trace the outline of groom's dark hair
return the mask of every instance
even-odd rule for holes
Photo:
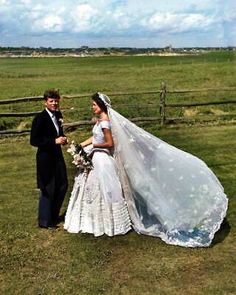
[[[97,93],[96,93],[92,95],[92,100],[95,101],[102,111],[106,113],[107,115],[107,107],[100,97],[99,98],[99,94]]]
[[[59,89],[57,89],[51,88],[53,89],[49,89],[44,92],[44,100],[47,100],[48,98],[59,99],[60,99]]]

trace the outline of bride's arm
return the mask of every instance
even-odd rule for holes
[[[106,128],[104,128],[102,129],[104,136],[104,143],[94,144],[93,147],[96,148],[110,148],[114,146],[111,130]]]
[[[93,143],[92,142],[93,137],[91,137],[81,143],[79,144],[83,147],[87,146]]]

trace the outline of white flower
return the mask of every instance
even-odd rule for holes
[[[82,147],[74,143],[74,141],[72,141],[69,148],[68,147],[67,152],[71,154],[73,158],[72,164],[73,163],[76,167],[80,168],[79,167],[86,169],[84,170],[88,170],[92,169],[93,165],[92,166],[92,161],[88,156]]]
[[[207,184],[203,184],[202,187],[201,185],[199,189],[200,193],[205,194],[207,194],[209,192],[209,188]]]
[[[69,149],[68,147],[67,152],[71,154],[73,157],[76,153],[76,147],[73,142],[72,140],[72,144],[71,142]]]

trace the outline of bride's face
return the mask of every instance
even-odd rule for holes
[[[93,101],[92,106],[92,107],[94,114],[99,115],[103,112],[102,111],[100,107],[99,107],[95,101]]]

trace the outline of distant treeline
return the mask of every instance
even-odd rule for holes
[[[192,47],[174,48],[170,45],[162,48],[144,48],[122,47],[104,47],[94,48],[86,46],[82,46],[78,48],[62,48],[40,47],[36,48],[28,47],[0,47],[0,55],[21,55],[28,56],[41,55],[39,54],[46,55],[94,55],[99,54],[97,55],[126,54],[150,54],[173,53],[183,54],[186,53],[192,54],[200,52],[213,51],[223,51],[221,50],[231,51],[236,50],[236,47],[232,46],[226,47]]]

